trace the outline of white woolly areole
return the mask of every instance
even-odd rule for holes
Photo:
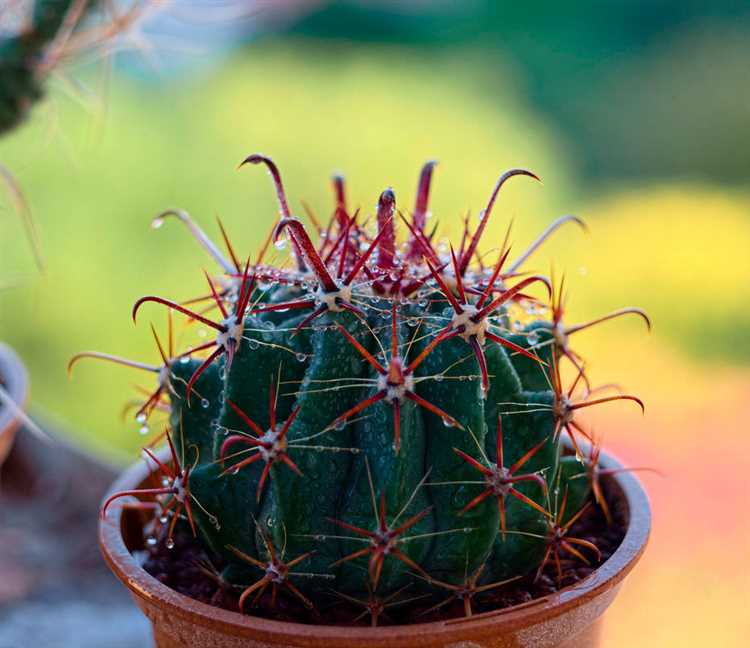
[[[480,344],[484,344],[485,340],[485,335],[489,327],[489,323],[486,317],[481,318],[479,322],[475,322],[472,318],[479,312],[478,308],[471,304],[466,305],[462,305],[463,312],[459,314],[455,314],[452,320],[452,327],[456,329],[463,327],[463,331],[458,335],[467,341],[474,335]]]
[[[414,383],[413,376],[409,375],[404,375],[404,382],[397,385],[390,384],[389,385],[387,375],[378,375],[377,384],[378,390],[386,392],[386,398],[390,403],[395,401],[402,402],[405,398],[405,393],[408,391],[414,391]]]
[[[339,298],[343,301],[348,303],[351,301],[352,293],[352,285],[343,285],[337,291],[325,292],[321,286],[318,287],[315,294],[316,302],[320,305],[325,304],[328,310],[332,312],[339,312],[345,310],[336,302]]]
[[[278,584],[283,583],[286,578],[279,566],[275,561],[271,561],[266,567],[265,572],[271,581]]]
[[[216,339],[217,345],[226,349],[230,340],[234,340],[234,341],[238,347],[242,338],[243,330],[242,323],[238,321],[236,316],[232,314],[222,321],[222,324],[227,330],[218,334]]]
[[[572,408],[572,402],[567,395],[564,394],[555,400],[554,413],[562,425],[569,423],[573,419],[574,411]]]
[[[265,433],[259,440],[263,445],[259,446],[259,452],[261,456],[266,463],[275,461],[279,454],[283,453],[286,449],[286,443],[284,439],[280,439],[280,434],[273,429],[269,429]]]
[[[187,496],[187,492],[184,486],[182,478],[179,474],[173,481],[172,486],[175,490],[174,498],[180,503],[184,503]]]
[[[507,468],[500,466],[496,466],[492,469],[493,475],[486,475],[486,481],[488,485],[493,491],[495,495],[506,496],[512,488],[512,484],[507,482],[512,476]]]
[[[396,540],[392,533],[392,531],[388,528],[384,531],[379,528],[374,531],[375,536],[371,540],[371,544],[381,550],[384,555],[389,555],[396,544]]]
[[[561,322],[558,322],[553,326],[551,330],[553,338],[558,348],[566,349],[568,346],[568,337]]]
[[[158,376],[158,383],[160,387],[164,388],[168,388],[170,384],[171,378],[171,370],[169,365],[165,364],[159,369]]]

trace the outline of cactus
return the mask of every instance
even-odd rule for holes
[[[131,28],[151,6],[151,0],[134,0],[129,6],[120,7],[112,3],[102,3],[98,0],[30,0],[26,3],[11,0],[6,7],[0,8],[0,21],[6,22],[10,13],[23,10],[19,5],[28,5],[28,16],[22,16],[23,21],[17,32],[0,36],[0,136],[10,131],[23,122],[33,105],[44,96],[44,83],[51,73],[63,63],[80,55],[94,51],[107,52],[113,40]],[[83,22],[92,15],[97,19],[91,26],[82,26]]]
[[[65,24],[67,16],[81,3],[74,0],[36,0],[33,4],[28,23],[19,33],[0,40],[0,134],[13,128],[21,122],[32,105],[43,96],[42,77],[41,70],[45,61],[45,55]]]
[[[486,266],[478,249],[503,185],[515,176],[538,177],[518,168],[501,175],[473,233],[467,221],[458,247],[435,243],[435,230],[428,231],[428,200],[435,162],[422,168],[411,218],[400,215],[392,189],[380,193],[373,228],[347,206],[344,179],[334,177],[336,204],[330,222],[324,226],[310,213],[319,242],[315,245],[300,220],[292,217],[279,171],[271,158],[253,154],[241,164],[266,166],[276,189],[281,216],[256,259],[240,260],[220,222],[226,257],[185,211],[168,211],[153,222],[179,219],[218,265],[221,277],[207,276],[207,295],[187,303],[149,295],[138,300],[132,311],[134,321],[148,303],[161,306],[215,332],[215,339],[177,354],[171,341],[165,346],[153,331],[162,361],[154,366],[91,351],[76,355],[70,367],[83,357],[102,358],[157,374],[157,387],[135,413],[143,426],[162,409],[168,412],[169,463],[146,448],[146,454],[165,478],[161,488],[115,494],[104,503],[103,512],[125,494],[154,498],[168,547],[180,518],[223,567],[222,578],[240,589],[240,608],[275,605],[280,591],[310,608],[323,592],[355,601],[375,616],[408,596],[437,598],[432,610],[458,599],[470,615],[474,598],[553,563],[561,577],[561,557],[586,562],[598,559],[599,549],[588,540],[571,536],[571,528],[589,505],[606,506],[596,468],[579,449],[580,440],[593,438],[576,418],[578,409],[624,399],[644,406],[636,396],[591,388],[581,357],[569,345],[574,333],[613,318],[633,313],[651,325],[643,310],[629,308],[573,327],[563,324],[564,284],[520,269],[553,231],[568,223],[584,224],[570,215],[556,220],[512,263],[507,235],[494,266]],[[266,263],[271,241],[280,249],[289,244],[293,267]],[[570,387],[563,386],[561,363],[575,376]],[[398,242],[396,225],[402,221],[406,240]],[[564,437],[577,453],[564,455]]]

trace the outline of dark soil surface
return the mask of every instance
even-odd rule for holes
[[[474,614],[525,604],[574,585],[587,577],[614,553],[625,535],[626,523],[622,502],[609,496],[606,480],[603,484],[613,519],[610,526],[598,507],[592,503],[569,532],[569,536],[590,541],[601,551],[601,561],[586,565],[579,560],[561,552],[562,577],[558,580],[556,565],[551,561],[537,580],[534,573],[508,584],[472,597],[471,608]],[[174,536],[174,547],[168,550],[163,529],[145,550],[144,568],[157,579],[174,590],[200,601],[232,611],[239,611],[238,602],[242,589],[223,583],[218,573],[222,567],[215,558],[212,562],[187,528],[178,526]],[[254,605],[253,595],[245,603],[245,613],[271,619],[309,623],[345,625],[370,625],[373,620],[373,610],[366,599],[356,604],[332,593],[315,598],[315,610],[309,610],[281,586],[274,603],[270,587]],[[466,614],[463,600],[454,597],[447,591],[417,598],[406,589],[375,614],[378,625],[418,623],[461,617]],[[437,610],[430,609],[445,601],[449,601]],[[583,553],[588,557],[592,553],[584,549]],[[370,599],[377,606],[380,602]]]

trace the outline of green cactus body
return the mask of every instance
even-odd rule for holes
[[[425,416],[428,440],[426,465],[431,469],[430,481],[438,484],[430,489],[435,506],[437,531],[443,534],[435,537],[428,565],[428,572],[443,580],[459,581],[467,568],[471,571],[486,559],[498,530],[497,506],[490,499],[460,516],[461,511],[480,491],[482,487],[459,482],[476,481],[477,474],[452,450],[457,448],[471,455],[478,455],[478,448],[485,444],[484,401],[482,397],[477,363],[464,341],[457,338],[440,345],[420,367],[425,376],[440,376],[442,380],[425,380],[419,383],[422,395],[428,400],[453,416],[463,426],[461,430],[448,426],[442,418],[430,413]]]
[[[353,442],[364,451],[354,458],[349,485],[339,513],[340,518],[366,530],[375,528],[378,520],[380,501],[377,494],[382,498],[388,521],[395,525],[427,510],[431,505],[428,489],[419,485],[425,475],[426,432],[422,414],[413,402],[406,401],[400,409],[400,450],[395,452],[393,436],[388,433],[394,429],[394,415],[391,407],[382,401],[372,407],[369,415],[355,424]],[[413,534],[427,536],[404,544],[403,550],[407,557],[418,564],[422,563],[431,545],[430,533],[434,532],[434,516],[431,512],[413,528]],[[397,560],[386,564],[380,579],[382,587],[388,591],[393,591],[407,584],[413,577],[404,563]],[[340,578],[344,590],[360,592],[363,588],[362,575],[367,568],[367,561],[361,560],[354,564],[342,566]],[[354,541],[342,541],[340,547],[341,555],[348,555],[362,548]],[[377,386],[373,386],[366,394],[369,398],[377,393]],[[369,374],[373,381],[377,380],[378,373],[371,369]],[[389,341],[382,336],[382,346],[387,348]],[[398,341],[404,342],[402,326]]]
[[[341,496],[351,478],[352,454],[346,450],[353,447],[352,431],[349,426],[320,434],[343,411],[355,403],[356,391],[336,388],[360,377],[364,370],[361,360],[354,349],[339,335],[328,328],[334,321],[340,323],[351,330],[361,328],[355,317],[347,313],[325,314],[319,321],[321,329],[312,334],[312,359],[299,388],[298,404],[299,413],[289,430],[288,443],[300,446],[291,449],[290,456],[303,475],[291,480],[286,466],[274,466],[273,473],[271,503],[264,521],[271,529],[271,534],[276,546],[286,546],[291,556],[311,549],[311,541],[318,552],[309,563],[313,572],[327,573],[331,564],[338,556],[335,549],[336,543],[317,540],[317,536],[335,533],[335,525],[329,520],[337,517]]]
[[[405,589],[422,593],[458,586],[477,574],[485,585],[535,572],[551,556],[552,524],[572,519],[590,495],[580,458],[563,456],[563,431],[574,439],[573,411],[587,404],[561,388],[558,363],[569,351],[554,333],[562,310],[553,294],[553,322],[526,293],[532,286],[552,288],[544,277],[502,273],[504,254],[494,271],[473,266],[473,256],[500,187],[509,177],[531,173],[515,170],[501,177],[477,231],[456,255],[440,254],[424,233],[431,164],[423,169],[408,242],[398,245],[394,229],[395,196],[387,189],[378,202],[376,233],[369,233],[347,214],[340,185],[336,213],[319,245],[314,245],[299,221],[290,216],[279,173],[270,159],[253,155],[244,162],[267,165],[276,185],[282,216],[273,236],[288,235],[298,270],[282,270],[261,264],[227,273],[221,285],[230,287],[220,297],[211,283],[220,322],[193,315],[217,331],[216,342],[202,345],[209,360],[190,357],[170,361],[171,428],[178,452],[190,466],[189,498],[197,532],[208,551],[222,557],[225,578],[246,587],[240,604],[261,586],[284,587],[307,604],[321,592],[388,597]],[[155,296],[138,301],[133,314],[148,300],[189,315],[187,308]],[[525,326],[513,319],[518,306],[535,314]],[[225,270],[233,266],[214,247],[209,250]],[[179,217],[195,232],[197,228],[184,214]],[[562,498],[567,507],[557,520]],[[560,219],[544,236],[569,219]]]
[[[200,361],[187,357],[172,362],[169,368],[171,401],[170,427],[173,431],[174,443],[179,456],[206,457],[214,453],[214,426],[221,412],[223,393],[223,383],[219,375],[223,369],[218,363],[207,369],[197,381],[189,403],[186,394],[186,385],[192,375],[200,365]]]

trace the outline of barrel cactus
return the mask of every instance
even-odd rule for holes
[[[104,504],[103,511],[126,494],[155,499],[167,548],[172,545],[175,525],[185,525],[222,567],[221,580],[238,589],[240,609],[274,606],[278,595],[311,607],[333,592],[349,600],[368,601],[369,611],[408,594],[434,598],[435,607],[459,599],[469,615],[475,598],[508,582],[556,565],[559,578],[561,559],[596,561],[597,545],[569,533],[590,499],[592,470],[578,444],[591,436],[575,418],[578,409],[616,400],[641,401],[633,395],[595,390],[589,383],[582,358],[569,346],[573,335],[599,322],[633,313],[649,322],[643,311],[630,307],[579,325],[563,323],[564,285],[522,270],[531,255],[560,225],[584,223],[571,215],[556,220],[512,263],[507,236],[491,266],[478,251],[502,187],[513,177],[539,178],[529,171],[517,168],[500,175],[474,232],[467,221],[459,245],[437,242],[427,206],[435,162],[427,162],[419,177],[415,203],[409,218],[399,212],[392,189],[381,192],[371,220],[349,210],[343,177],[334,176],[335,209],[326,225],[309,212],[317,244],[291,212],[277,166],[266,156],[252,154],[242,165],[262,165],[271,173],[281,213],[261,252],[253,259],[238,258],[222,226],[226,255],[185,212],[175,210],[159,215],[154,224],[179,219],[219,265],[219,276],[206,275],[207,295],[186,304],[151,295],[138,300],[132,311],[134,321],[147,306],[164,308],[216,333],[212,340],[178,353],[156,337],[162,361],[153,366],[91,351],[74,356],[102,358],[154,372],[158,383],[135,416],[146,427],[160,409],[168,412],[168,461],[146,448],[146,455],[163,477],[162,487],[112,495]],[[289,264],[266,264],[269,250],[288,246]],[[564,386],[560,367],[565,363],[575,379]],[[606,507],[597,478],[595,499]]]

